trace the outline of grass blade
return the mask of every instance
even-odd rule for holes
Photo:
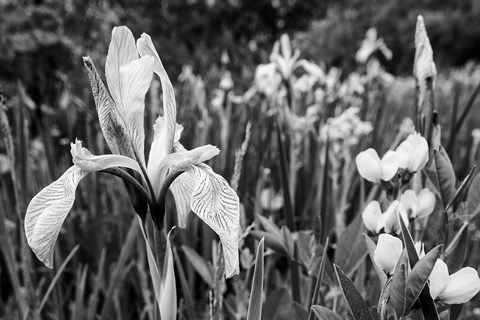
[[[313,315],[312,310],[314,311],[318,318],[318,314],[313,308],[313,306],[317,303],[321,285],[322,284],[324,268],[325,266],[325,262],[327,258],[327,251],[329,244],[329,238],[327,238],[323,252],[322,256],[322,260],[320,266],[313,294],[311,301],[309,305],[309,320],[313,320]]]
[[[262,308],[263,289],[264,269],[264,240],[262,239],[259,243],[257,247],[256,262],[254,273],[251,293],[249,303],[248,313],[247,316],[247,320],[261,320]]]

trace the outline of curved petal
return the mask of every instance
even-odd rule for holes
[[[376,183],[380,183],[382,172],[381,170],[380,159],[377,153],[374,149],[370,148],[358,154],[355,160],[356,160],[357,169],[361,176],[365,179],[371,182]]]
[[[108,93],[92,61],[89,57],[83,57],[84,64],[88,71],[88,74],[97,111],[102,132],[111,151],[115,154],[121,154],[129,157],[133,159],[135,158],[132,145],[128,140],[123,119],[119,114],[114,102]]]
[[[414,172],[420,170],[425,166],[428,161],[429,155],[429,151],[428,144],[425,138],[418,133],[415,133],[410,135],[412,138],[412,144],[413,148],[412,152],[410,156],[409,167],[410,171]]]
[[[185,228],[188,215],[191,210],[190,202],[192,198],[192,196],[196,183],[195,176],[190,172],[185,172],[177,177],[174,181],[170,187],[170,191],[172,192],[175,202],[177,214],[178,226],[181,228]]]
[[[399,209],[402,213],[408,217],[416,217],[417,213],[417,205],[418,201],[416,193],[413,190],[409,189],[404,191],[402,195],[400,196],[399,205]]]
[[[71,143],[71,152],[73,160],[73,163],[83,170],[91,172],[92,171],[98,171],[114,167],[123,167],[132,169],[142,174],[142,172],[137,162],[134,160],[128,157],[120,155],[113,155],[113,154],[97,156],[93,155],[90,151],[82,146],[82,142],[77,139],[75,143]]]
[[[67,170],[60,178],[43,189],[31,200],[27,208],[25,219],[25,232],[28,243],[39,260],[41,261],[49,268],[53,268],[53,252],[55,247],[55,243],[65,219],[73,204],[75,197],[75,190],[78,184],[88,173],[88,172],[74,165]]]
[[[142,165],[145,165],[144,152],[144,142],[145,138],[144,127],[144,123],[145,95],[149,88],[152,80],[153,72],[153,58],[149,56],[145,56],[120,67],[119,73],[120,77],[121,93],[121,103],[127,134],[130,139],[134,149],[137,153],[137,156]]]
[[[211,168],[203,163],[192,167],[191,171],[195,177],[196,183],[192,196],[191,203],[192,211],[196,213],[202,220],[218,234],[222,243],[224,255],[226,277],[230,277],[239,273],[238,235],[240,223],[239,202],[238,196],[223,177],[213,172]]]
[[[391,180],[396,174],[398,170],[399,167],[398,162],[398,158],[396,152],[389,150],[383,157],[381,161],[382,179],[382,180],[387,181]]]
[[[377,227],[378,222],[382,213],[381,210],[380,205],[378,201],[371,201],[365,208],[362,213],[362,219],[365,226],[368,230],[375,232]]]
[[[411,154],[413,150],[413,147],[411,143],[407,140],[406,140],[399,145],[395,151],[396,151],[397,155],[399,168],[406,169],[409,167],[409,163]]]
[[[166,127],[164,143],[165,154],[169,154],[173,147],[174,140],[176,129],[176,108],[175,95],[173,87],[165,69],[157,52],[149,35],[143,33],[137,41],[138,50],[141,56],[148,55],[154,57],[153,71],[159,76],[161,83],[163,95],[163,105]]]
[[[444,303],[451,304],[460,304],[468,302],[471,299],[480,291],[480,280],[478,274],[476,270],[470,267],[465,267],[450,276],[446,286],[442,293],[439,296]]]
[[[433,299],[439,297],[446,287],[449,278],[449,274],[447,265],[441,259],[437,259],[433,269],[429,277],[429,285],[430,293]]]
[[[112,35],[106,59],[105,70],[108,87],[117,107],[121,108],[123,107],[122,100],[122,86],[120,76],[120,68],[124,65],[130,63],[130,62],[139,58],[137,49],[133,35],[129,29],[125,26],[114,27],[112,31]]]
[[[390,205],[386,211],[382,216],[384,217],[384,224],[385,232],[390,233],[400,234],[401,227],[400,226],[397,215],[399,203],[397,199],[390,204]],[[402,218],[403,218],[406,225],[408,226],[408,218],[402,214],[401,213]]]
[[[436,200],[435,196],[429,189],[425,188],[420,193],[418,197],[418,205],[417,218],[424,218],[429,216],[433,211],[435,207]]]
[[[393,274],[396,265],[399,258],[402,253],[403,249],[402,241],[394,236],[387,234],[381,234],[378,238],[378,242],[376,248],[374,252],[374,261],[376,265],[384,270],[387,274]]]

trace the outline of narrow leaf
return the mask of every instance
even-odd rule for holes
[[[343,293],[346,299],[349,306],[350,310],[353,315],[355,320],[372,320],[372,318],[368,306],[364,300],[361,295],[355,287],[353,283],[342,270],[338,265],[334,265],[335,271]]]
[[[458,188],[453,198],[449,204],[447,205],[446,210],[449,210],[450,208],[455,206],[464,196],[467,191],[468,188],[474,177],[474,173],[476,169],[475,165],[469,172]]]
[[[290,256],[287,249],[284,244],[281,238],[277,238],[277,237],[269,233],[263,231],[253,230],[254,231],[250,231],[250,235],[257,240],[262,240],[260,239],[264,238],[265,244],[267,247],[275,251],[280,254],[290,258],[294,258]]]
[[[182,249],[186,257],[190,262],[195,270],[199,273],[203,280],[212,288],[214,284],[213,281],[213,267],[207,263],[205,259],[189,247],[185,245],[182,245]]]
[[[368,252],[364,241],[361,241],[361,235],[365,230],[361,215],[358,215],[347,227],[338,239],[337,248],[335,255],[335,263],[345,271],[347,275],[351,275],[358,267],[368,254]]]
[[[456,180],[455,173],[451,162],[444,148],[440,146],[439,150],[434,150],[434,155],[437,173],[438,180],[443,203],[445,209],[453,199],[456,192],[456,186],[455,188]]]
[[[315,305],[310,309],[312,309],[318,319],[323,320],[343,320],[340,316],[331,310],[326,308],[322,306]]]
[[[402,315],[403,313],[405,300],[406,288],[406,265],[402,264],[395,272],[392,278],[392,282],[390,283],[389,292],[390,303],[394,309],[397,315]]]
[[[478,211],[480,211],[480,174],[477,174],[473,180],[469,189],[467,199],[467,213],[468,215],[472,215],[476,213]]]
[[[264,269],[264,242],[262,238],[259,243],[257,247],[256,263],[254,273],[252,287],[250,296],[248,312],[247,316],[247,320],[260,320],[262,312],[263,287]]]
[[[177,300],[175,276],[174,270],[173,257],[170,240],[170,231],[166,238],[166,247],[164,259],[164,264],[162,272],[161,293],[160,303],[159,305],[161,317],[163,319],[177,319]]]

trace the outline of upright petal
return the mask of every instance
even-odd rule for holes
[[[410,154],[409,168],[411,172],[417,171],[421,169],[425,166],[428,161],[429,155],[429,151],[428,144],[425,138],[418,133],[413,133],[415,134],[411,134],[409,138],[412,137],[412,143],[413,149],[411,155]]]
[[[130,63],[130,62],[139,58],[137,49],[133,35],[129,29],[125,26],[114,27],[112,31],[112,36],[107,55],[105,69],[108,87],[114,101],[119,108],[123,108],[122,99],[122,86],[120,76],[120,68],[124,65]]]
[[[374,149],[371,148],[361,152],[357,155],[356,160],[357,169],[361,176],[365,179],[371,182],[376,183],[380,183],[382,175],[380,159],[377,153]]]
[[[404,191],[402,195],[400,196],[399,205],[399,209],[402,213],[408,217],[410,217],[414,218],[416,216],[417,212],[417,207],[418,201],[416,193],[413,190],[409,189]]]
[[[439,297],[446,287],[449,278],[449,274],[447,265],[441,259],[437,259],[433,269],[429,277],[429,283],[430,293],[433,299]]]
[[[480,291],[480,280],[478,274],[476,270],[470,267],[466,267],[461,269],[449,277],[447,284],[443,292],[441,292],[439,296],[445,304],[460,304],[468,302],[471,299]]]
[[[390,150],[383,156],[381,162],[382,176],[382,180],[387,181],[391,180],[394,177],[398,170],[399,166],[398,162],[398,158],[396,152]]]
[[[151,83],[153,74],[152,70],[153,66],[153,58],[149,56],[145,56],[120,67],[121,102],[123,107],[126,130],[138,158],[142,165],[145,165],[144,152],[144,142],[145,138],[144,127],[144,123],[145,95],[149,88]]]
[[[387,273],[391,275],[394,271],[396,265],[399,258],[402,253],[403,249],[402,241],[395,237],[388,234],[381,234],[378,238],[377,246],[374,252],[374,261],[377,266],[381,268]]]
[[[114,102],[108,93],[106,88],[97,72],[92,60],[88,57],[83,57],[84,63],[88,71],[88,74],[97,111],[102,132],[111,151],[115,154],[121,154],[131,158],[135,158],[132,146],[128,139],[123,118],[119,114]]]
[[[435,207],[436,200],[435,196],[429,189],[425,188],[420,193],[418,197],[418,205],[417,218],[424,218],[429,216],[433,211]]]
[[[86,176],[88,172],[74,165],[67,170],[60,178],[43,189],[31,200],[27,208],[25,219],[25,232],[28,243],[39,260],[41,261],[49,268],[53,268],[53,254],[56,240],[58,236],[64,221],[73,204],[75,197],[75,190],[80,180]]]
[[[410,142],[406,140],[399,145],[396,150],[397,156],[398,158],[399,168],[406,169],[409,167],[409,163],[411,154],[413,150],[413,146]]]
[[[166,134],[164,142],[165,155],[170,153],[173,147],[174,139],[176,128],[176,110],[175,95],[173,87],[164,67],[158,54],[149,35],[144,33],[137,41],[138,50],[141,56],[149,55],[154,58],[153,71],[160,77],[163,95],[163,104],[166,128]]]
[[[224,254],[226,278],[239,273],[238,236],[240,220],[239,205],[239,201],[238,196],[223,177],[213,172],[211,168],[203,163],[192,167],[191,171],[195,177],[196,183],[192,196],[191,203],[191,209],[195,213],[210,227],[218,234],[222,243]]]

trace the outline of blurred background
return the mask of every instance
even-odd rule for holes
[[[367,147],[374,147],[382,153],[411,132],[415,115],[413,67],[416,17],[423,14],[433,50],[438,74],[435,97],[444,145],[453,161],[457,176],[463,177],[477,160],[477,148],[480,141],[478,101],[480,74],[480,2],[473,0],[406,0],[402,1],[364,0],[319,1],[315,0],[198,0],[154,1],[48,0],[26,1],[0,0],[0,82],[6,99],[3,104],[11,129],[15,158],[8,157],[8,143],[0,143],[0,237],[2,254],[0,260],[0,318],[13,319],[28,317],[47,319],[154,319],[154,308],[143,244],[125,188],[118,179],[104,174],[92,174],[82,181],[77,192],[77,201],[64,226],[57,245],[55,270],[48,270],[31,255],[23,237],[23,217],[28,202],[42,188],[56,179],[71,165],[70,142],[79,137],[93,154],[109,153],[101,133],[82,56],[91,56],[103,78],[105,59],[113,26],[127,25],[137,39],[144,31],[151,36],[176,90],[179,123],[185,127],[182,142],[188,149],[209,143],[219,147],[223,153],[209,164],[236,187],[242,203],[242,225],[245,232],[258,214],[267,216],[280,225],[288,224],[292,232],[312,229],[322,242],[329,236],[337,237],[357,214],[370,187],[361,185],[353,160],[357,153]],[[175,236],[176,273],[182,283],[179,302],[181,318],[208,318],[210,298],[205,292],[218,292],[215,272],[218,258],[215,235],[192,215],[186,231],[179,230]],[[224,285],[219,296],[225,295],[225,302],[219,301],[221,317],[240,319],[245,315],[253,254],[251,238],[242,239],[242,275]],[[149,145],[154,120],[161,112],[161,89],[157,80],[147,95],[145,126]],[[287,262],[279,260],[271,263],[270,287],[272,291],[287,278]],[[261,68],[277,62],[280,81]],[[210,278],[198,273],[192,264],[201,262],[210,270]],[[170,204],[167,224],[175,224],[174,206]],[[288,205],[293,208],[293,220],[289,223],[283,208]],[[278,56],[293,64],[282,73]],[[328,145],[324,128],[328,122],[332,135]],[[288,174],[288,188],[281,178],[281,170]],[[319,267],[305,261],[309,273]],[[332,217],[325,216],[326,208],[335,213]]]

